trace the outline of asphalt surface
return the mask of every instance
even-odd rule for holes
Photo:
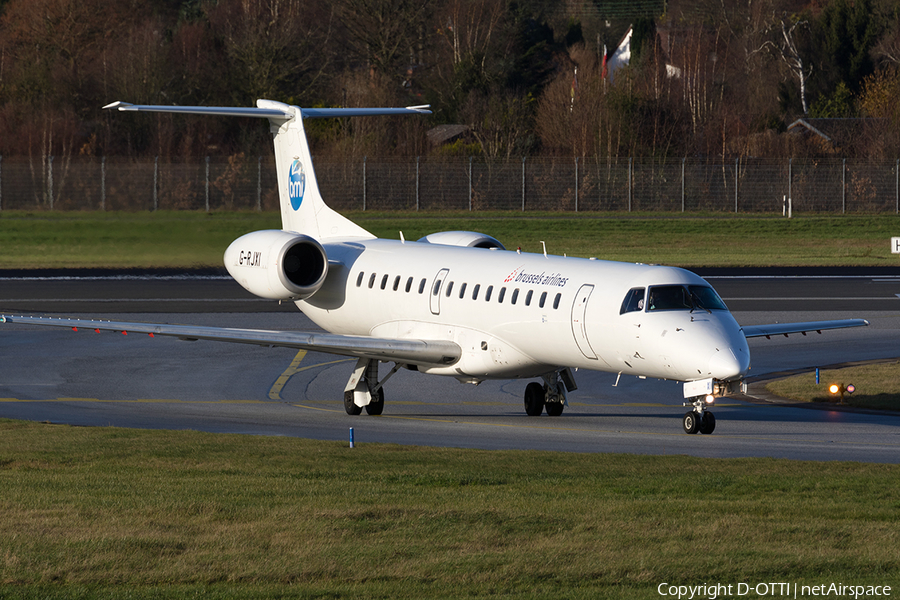
[[[575,373],[578,384],[562,417],[526,417],[521,403],[527,381],[486,382],[476,387],[401,369],[386,385],[386,409],[381,417],[345,415],[340,398],[354,362],[331,355],[210,342],[184,342],[169,338],[0,325],[0,417],[85,425],[180,429],[346,440],[352,426],[357,443],[376,442],[495,449],[537,449],[562,451],[692,455],[707,457],[766,456],[799,459],[900,463],[900,415],[778,404],[751,384],[750,395],[721,399],[716,405],[717,428],[714,434],[688,436],[681,431],[682,395],[679,383],[623,377],[615,387],[616,375],[585,371]],[[741,324],[848,318],[869,318],[870,327],[750,342],[753,361],[751,379],[764,379],[777,373],[900,356],[900,268],[894,272],[844,271],[839,277],[795,272],[720,272],[707,274]],[[274,329],[316,330],[293,305],[255,299],[232,281],[215,273],[202,275],[160,274],[148,278],[140,275],[100,273],[88,278],[60,278],[56,273],[14,277],[0,278],[0,313],[71,315],[75,317]]]

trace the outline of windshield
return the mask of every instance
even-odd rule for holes
[[[677,285],[651,287],[649,291],[649,300],[647,304],[647,311],[672,310],[728,310],[722,300],[711,287],[696,285],[687,286]]]
[[[727,310],[726,306],[722,300],[712,287],[704,286],[687,286],[690,292],[694,303],[697,307],[710,310]]]

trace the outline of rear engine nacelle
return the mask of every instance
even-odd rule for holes
[[[264,230],[249,233],[235,240],[227,249],[224,256],[225,266],[233,278],[251,293],[264,298],[280,300],[301,300],[312,296],[324,283],[328,269],[327,255],[321,244],[309,236],[277,230]]]
[[[482,233],[466,231],[444,231],[430,234],[416,241],[424,243],[481,248],[505,250],[501,242],[492,237]]]

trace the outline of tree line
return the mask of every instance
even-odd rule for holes
[[[324,156],[476,156],[488,161],[516,156],[765,157],[839,155],[854,158],[887,159],[900,154],[900,8],[891,0],[564,0],[0,0],[0,155],[37,157],[53,155],[186,157],[269,153],[268,127],[254,120],[111,113],[99,108],[115,99],[136,103],[249,106],[261,97],[304,106],[399,106],[430,103],[434,114],[427,118],[375,118],[308,122],[315,151]],[[800,117],[849,119],[854,133],[839,146],[785,132]],[[426,131],[442,123],[468,126],[460,137],[438,144],[430,143]],[[630,30],[631,52],[629,65],[611,71],[612,53]]]

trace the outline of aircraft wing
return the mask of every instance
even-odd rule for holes
[[[742,330],[746,338],[761,337],[769,337],[775,335],[784,335],[786,338],[789,334],[796,333],[800,333],[804,335],[808,332],[815,331],[819,333],[824,330],[840,329],[864,326],[869,326],[869,321],[862,319],[846,319],[844,320],[836,320],[789,323],[780,323],[764,325],[747,326],[743,326]]]
[[[176,337],[187,341],[208,340],[250,344],[271,347],[285,347],[310,350],[341,355],[421,365],[432,364],[446,365],[455,363],[461,357],[461,349],[456,343],[440,340],[397,339],[288,331],[259,330],[213,327],[55,318],[6,316],[0,315],[0,323],[13,323],[70,328],[76,330],[112,331],[125,334],[138,333]]]

